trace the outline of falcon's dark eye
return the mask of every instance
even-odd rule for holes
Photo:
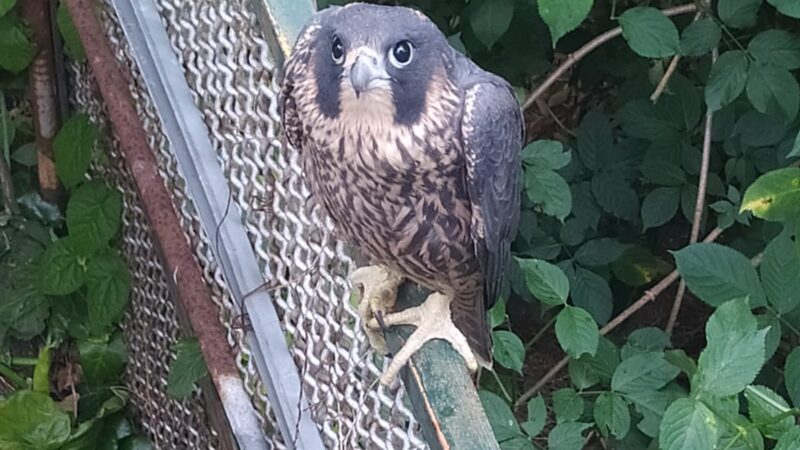
[[[344,58],[344,49],[342,44],[338,36],[334,36],[332,44],[332,57],[335,63],[339,64],[343,62]]]
[[[402,40],[393,46],[390,52],[390,60],[393,65],[397,67],[404,67],[411,62],[413,55],[413,45],[407,40]]]

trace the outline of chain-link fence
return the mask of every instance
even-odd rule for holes
[[[244,224],[275,307],[302,382],[305,398],[327,448],[424,448],[415,420],[404,402],[402,388],[384,389],[376,381],[384,361],[370,350],[351,300],[347,275],[351,261],[341,243],[334,240],[329,222],[310,200],[296,152],[282,144],[276,98],[278,86],[274,59],[247,0],[156,0],[159,13],[229,184],[232,202],[239,206]],[[218,431],[210,429],[201,395],[185,401],[173,400],[166,395],[167,376],[172,355],[170,348],[181,332],[166,274],[154,249],[147,222],[129,172],[121,158],[116,141],[108,141],[105,162],[96,166],[96,172],[118,187],[125,199],[123,247],[134,281],[131,306],[124,323],[130,357],[127,378],[139,419],[158,449],[219,448]],[[215,236],[206,235],[209,224],[202,224],[186,188],[186,182],[163,131],[152,102],[109,3],[98,9],[106,33],[123,67],[131,67],[131,92],[159,163],[161,176],[169,191],[216,304],[247,391],[258,412],[265,438],[277,448],[285,447],[245,335],[249,323],[234,304],[214,256]],[[88,113],[111,134],[102,102],[87,66],[72,64],[70,68],[73,107]]]

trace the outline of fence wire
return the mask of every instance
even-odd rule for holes
[[[347,274],[352,263],[342,243],[336,241],[329,219],[309,199],[297,153],[281,142],[276,100],[278,87],[274,60],[246,0],[156,0],[163,23],[204,120],[231,189],[231,201],[239,205],[245,225],[278,313],[303,383],[304,392],[327,447],[334,449],[410,449],[427,448],[419,437],[418,426],[404,400],[402,386],[385,389],[376,382],[384,360],[372,352],[360,328],[360,319],[351,300]],[[166,394],[166,381],[172,354],[170,348],[180,334],[178,320],[164,272],[153,247],[147,223],[129,173],[121,159],[116,141],[109,141],[108,157],[94,169],[122,192],[125,199],[123,247],[134,281],[131,307],[123,325],[130,354],[127,377],[140,421],[158,449],[213,449],[219,447],[217,431],[209,428],[200,395],[185,401],[171,400]],[[230,296],[213,254],[214,236],[207,237],[184,187],[184,179],[161,128],[152,104],[109,4],[103,4],[99,13],[119,61],[131,69],[131,91],[159,163],[160,171],[219,310],[219,318],[227,332],[228,343],[237,353],[237,362],[247,391],[259,413],[264,435],[278,449],[285,448],[245,339],[246,317],[236,317]],[[110,133],[100,97],[86,66],[73,63],[70,67],[73,105],[89,114]]]

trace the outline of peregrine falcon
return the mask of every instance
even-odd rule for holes
[[[474,372],[480,365],[491,368],[492,346],[486,313],[500,294],[502,279],[519,221],[521,151],[524,135],[522,115],[510,85],[504,79],[485,71],[450,46],[446,38],[424,14],[409,8],[356,3],[341,7],[332,7],[318,12],[301,33],[284,68],[280,105],[285,137],[299,151],[311,193],[333,219],[337,233],[376,264],[353,271],[352,284],[364,286],[360,312],[374,337],[378,324],[374,314],[392,310],[397,288],[405,278],[434,291],[421,306],[385,315],[385,325],[409,324],[417,327],[381,377],[382,384],[389,384],[403,365],[429,339],[447,339]]]

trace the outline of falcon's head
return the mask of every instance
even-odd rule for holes
[[[317,106],[327,118],[339,118],[343,113],[348,116],[377,117],[391,115],[394,123],[407,125],[415,123],[422,113],[432,86],[438,84],[437,80],[446,77],[451,50],[444,36],[429,19],[417,11],[403,7],[391,7],[357,3],[320,12],[319,26],[315,40],[309,43],[311,53],[310,64],[316,89]]]

